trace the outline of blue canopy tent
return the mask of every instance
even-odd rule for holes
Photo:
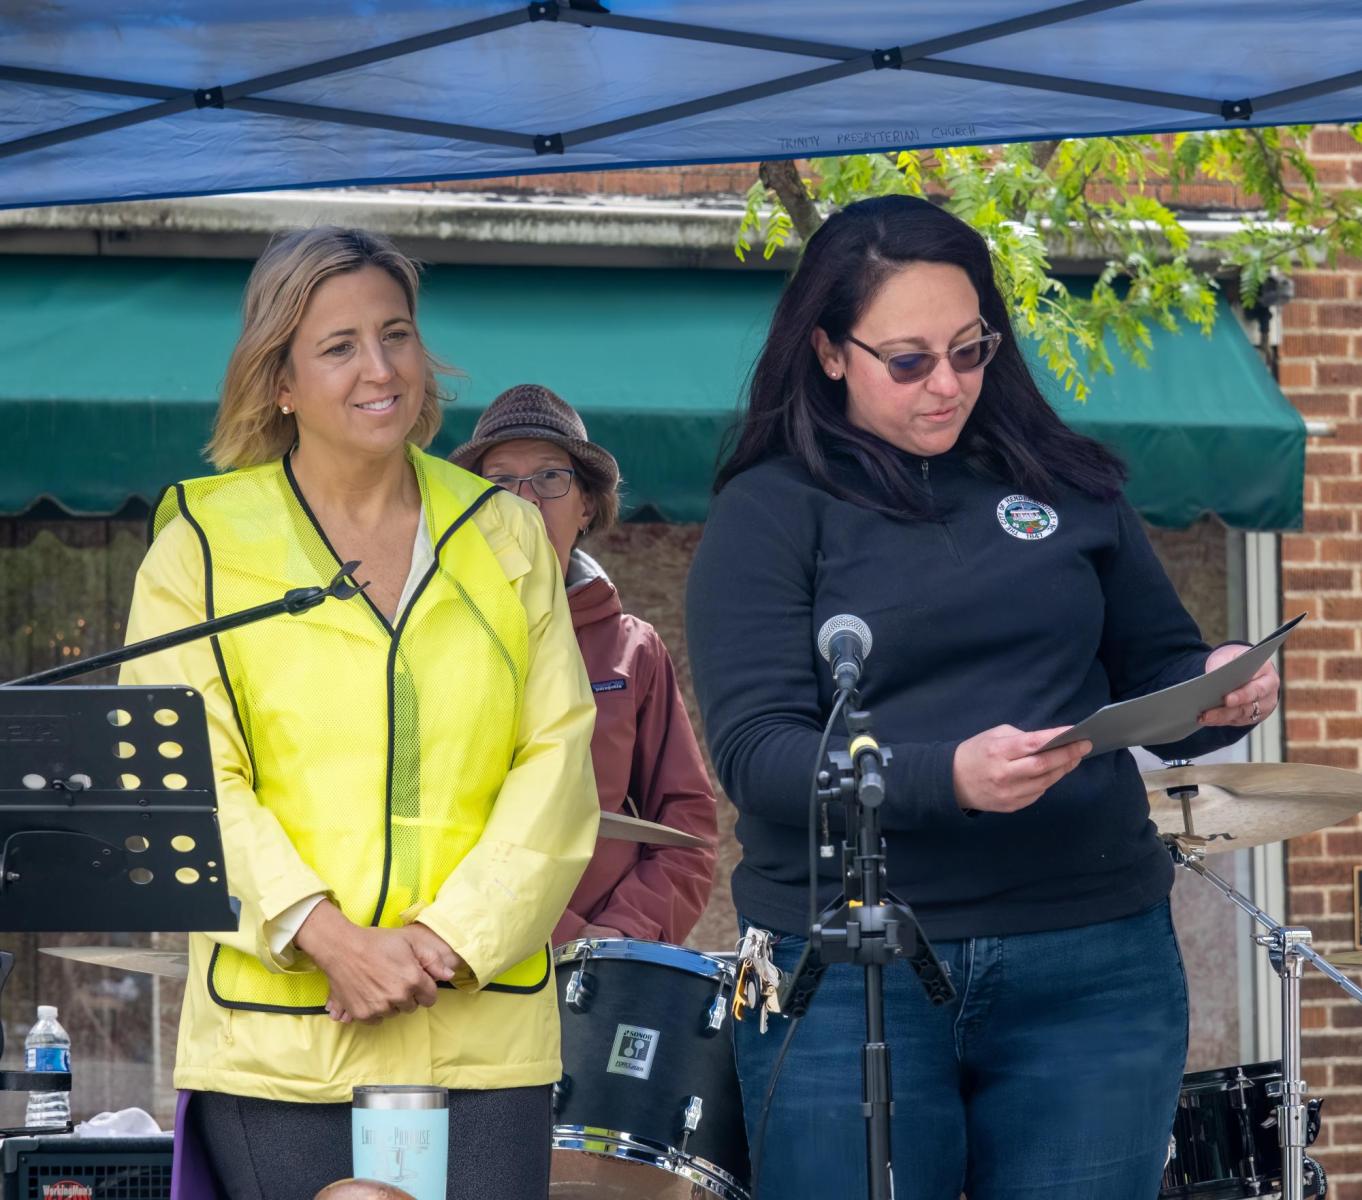
[[[120,0],[0,0],[0,208],[289,188],[425,181],[700,162],[737,161],[1130,132],[1340,121],[1362,116],[1362,73],[1357,58],[1362,8],[1353,0],[1084,0],[956,0],[950,5],[896,0],[409,0],[159,0],[154,4]],[[1245,503],[1201,489],[1170,515],[1143,508],[1152,519],[1182,521],[1211,510],[1246,528],[1279,528],[1300,522],[1305,427],[1255,361],[1248,391],[1265,394],[1259,431],[1238,390],[1201,414],[1196,432],[1174,428],[1162,407],[1133,413],[1115,442],[1180,436],[1196,457],[1209,429],[1253,430],[1248,459],[1271,465],[1271,482]],[[39,439],[57,429],[46,419],[21,425]]]
[[[1233,126],[1341,121],[1362,117],[1362,75],[1357,56],[1362,4],[1332,0],[1090,0],[1056,5],[1040,0],[956,0],[949,4],[879,0],[593,0],[232,0],[158,0],[155,4],[118,0],[25,0],[0,5],[0,203],[10,207],[291,187],[502,176],[534,172],[813,156],[896,148]]]

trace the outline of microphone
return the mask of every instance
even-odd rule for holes
[[[822,656],[831,664],[834,683],[840,691],[851,691],[858,685],[864,661],[871,651],[873,640],[869,627],[858,617],[848,614],[839,614],[826,620],[817,634],[817,645]]]

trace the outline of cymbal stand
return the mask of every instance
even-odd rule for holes
[[[1204,864],[1204,850],[1194,833],[1164,836],[1164,840],[1175,862],[1203,878],[1268,932],[1255,935],[1254,942],[1268,949],[1270,960],[1281,981],[1280,997],[1282,1017],[1282,1102],[1277,1109],[1278,1133],[1282,1150],[1282,1200],[1303,1200],[1307,1126],[1309,1117],[1301,1053],[1301,980],[1304,964],[1307,960],[1352,998],[1362,1003],[1362,988],[1344,976],[1311,946],[1312,934],[1308,928],[1281,925]],[[1168,789],[1174,798],[1188,800],[1178,794],[1186,789]]]

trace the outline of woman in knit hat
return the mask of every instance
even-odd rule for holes
[[[538,508],[565,575],[570,611],[597,705],[592,754],[601,808],[678,828],[715,842],[716,816],[713,791],[665,646],[652,625],[624,612],[615,587],[600,566],[577,546],[585,534],[607,530],[618,520],[620,469],[612,455],[591,441],[577,411],[546,387],[521,383],[498,396],[479,419],[471,440],[452,452],[453,462],[502,486]],[[645,845],[603,839],[554,932],[555,945],[581,937],[630,937],[681,943],[694,926],[710,895],[716,850]]]

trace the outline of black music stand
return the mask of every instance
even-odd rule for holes
[[[217,821],[214,776],[202,697],[184,686],[0,687],[0,931],[231,931],[238,925],[228,895]]]
[[[345,562],[327,585],[289,589],[281,598],[0,684],[0,931],[235,931],[238,922],[235,902],[229,898],[216,814],[215,781],[202,696],[184,686],[49,686],[58,682],[278,616],[307,612],[331,598],[348,601],[369,585],[352,581],[359,561]]]
[[[202,696],[182,686],[25,687],[0,687],[0,930],[15,932],[229,931],[237,929],[237,914],[228,893],[216,813],[214,777]],[[70,1091],[70,1072],[0,1072],[0,1091]],[[0,992],[13,966],[13,955],[0,951]],[[0,1135],[35,1131],[3,1128]],[[0,1053],[5,1041],[0,1021]]]
[[[48,685],[281,615],[304,613],[332,598],[348,601],[368,586],[353,580],[359,561],[345,562],[327,585],[290,588],[281,598],[0,684],[0,931],[49,932],[235,931],[240,907],[228,894],[216,808],[215,780],[202,696],[184,686],[52,687]],[[70,1091],[70,1072],[0,1072],[0,1090]],[[0,992],[12,969],[14,955],[0,951]],[[0,1136],[53,1130],[0,1129]],[[0,1021],[0,1054],[5,1045]]]

